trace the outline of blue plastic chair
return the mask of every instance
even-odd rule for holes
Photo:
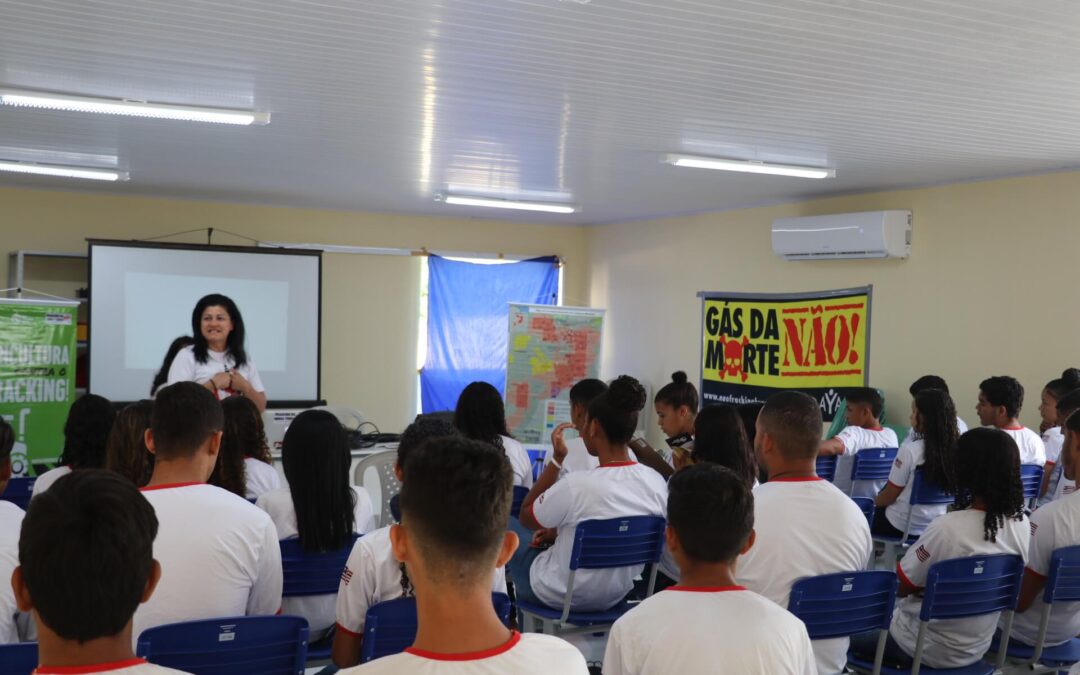
[[[911,506],[921,505],[952,504],[956,497],[948,493],[938,486],[926,480],[922,466],[914,470],[910,499]],[[897,555],[896,546],[905,548],[916,541],[921,533],[911,534],[911,526],[912,510],[909,509],[902,537],[892,537],[885,535],[873,534],[874,540],[886,544],[885,559],[894,561]]]
[[[554,608],[543,605],[519,601],[518,607],[523,617],[523,630],[527,630],[529,622],[542,624],[544,634],[605,633],[615,621],[632,607],[625,599],[606,611],[574,612],[570,603],[573,596],[575,575],[578,569],[600,569],[647,565],[648,580],[646,590],[646,598],[654,591],[658,563],[663,549],[665,522],[664,518],[655,516],[634,516],[624,518],[584,521],[578,524],[575,531],[569,566],[570,573],[562,607]]]
[[[874,500],[867,497],[851,497],[851,500],[860,508],[867,520],[868,526],[872,526],[875,509],[875,505]]]
[[[0,675],[30,675],[36,667],[38,662],[38,643],[18,643],[12,644],[0,645]]]
[[[837,456],[834,455],[830,456],[818,456],[816,460],[816,472],[819,477],[829,482],[833,482],[835,476],[837,461]]]
[[[892,466],[898,452],[898,448],[866,448],[855,453],[852,465],[851,482],[853,491],[855,481],[880,481],[887,480],[890,474]]]
[[[857,571],[809,577],[796,581],[791,588],[788,610],[805,624],[811,640],[834,639],[874,631],[879,631],[879,640],[873,668],[874,675],[879,674],[898,586],[896,573],[888,571]]]
[[[359,536],[355,532],[348,544],[340,550],[324,553],[308,553],[303,550],[297,537],[280,541],[283,575],[283,597],[299,597],[337,594],[345,564]],[[307,656],[308,660],[320,660],[330,658],[332,647],[332,634],[309,645]]]
[[[513,486],[513,492],[512,501],[510,514],[511,518],[517,518],[519,517],[523,502],[530,489],[522,486]]]
[[[400,493],[391,497],[388,501],[389,510],[394,523],[401,523],[400,498]]]
[[[1023,464],[1020,468],[1021,480],[1023,487],[1023,493],[1029,509],[1033,508],[1041,490],[1044,472],[1044,467],[1036,465]]]
[[[237,673],[258,673],[268,675],[303,675],[306,661],[308,634],[308,624],[304,618],[292,616],[252,616],[213,619],[170,624],[147,629],[138,638],[136,654],[155,664],[199,675],[229,675]]]
[[[18,506],[25,511],[29,504],[32,494],[33,487],[36,480],[34,477],[12,477],[0,498],[0,499],[11,502]]]
[[[417,631],[417,614],[415,597],[408,597],[377,603],[368,609],[365,620],[364,636],[361,649],[361,664],[382,657],[400,653],[413,644]],[[507,595],[502,593],[492,593],[492,599],[496,612],[505,625],[510,625],[511,604]]]
[[[542,472],[544,468],[544,463],[546,455],[546,450],[540,449],[526,450],[532,465],[533,479],[534,481],[538,480],[539,476]]]
[[[1003,667],[1005,654],[999,653],[996,665],[991,665],[980,661],[964,668],[942,669],[923,668],[921,664],[928,622],[938,619],[957,619],[1001,612],[1007,613],[1003,633],[1006,644],[1011,630],[1014,609],[1019,594],[1023,568],[1022,558],[1014,555],[987,555],[941,561],[930,567],[926,586],[923,593],[913,666],[910,670],[882,667],[880,672],[890,675],[929,673],[954,673],[958,675],[990,675]],[[855,658],[849,658],[849,663],[859,669],[872,669],[874,664]]]

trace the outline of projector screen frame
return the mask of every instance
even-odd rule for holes
[[[321,396],[322,331],[323,251],[319,249],[305,249],[276,246],[251,246],[183,243],[133,240],[117,240],[97,238],[87,238],[87,284],[88,288],[87,303],[87,354],[92,353],[93,348],[92,339],[93,332],[90,328],[93,321],[92,285],[93,273],[93,246],[98,245],[115,247],[237,253],[278,254],[283,255],[314,256],[317,260],[318,273],[317,326],[318,332],[316,366],[316,399],[308,400],[267,399],[267,409],[300,409],[325,406],[326,402]],[[94,393],[89,389],[92,359],[87,358],[87,393]],[[118,408],[136,401],[114,401]]]

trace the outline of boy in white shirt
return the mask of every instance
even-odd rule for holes
[[[926,375],[919,378],[909,386],[909,390],[910,396],[914,399],[921,391],[935,389],[942,391],[949,395],[949,389],[945,380],[939,376],[935,375]],[[914,441],[919,440],[919,433],[915,430],[914,426],[910,426],[905,437],[901,442],[901,447],[904,445]],[[957,416],[956,421],[959,434],[964,433],[969,429],[964,420]]]
[[[392,673],[405,675],[494,673],[587,675],[584,657],[572,645],[552,636],[536,634],[522,635],[507,628],[494,610],[491,597],[490,570],[505,565],[518,545],[516,534],[506,531],[511,501],[513,478],[510,463],[501,451],[486,443],[451,437],[431,441],[418,448],[405,463],[401,496],[402,524],[391,526],[390,537],[395,557],[405,563],[416,590],[418,626],[415,642],[404,653],[388,656],[342,672],[364,674]]]
[[[578,382],[570,389],[569,396],[571,408],[571,422],[559,425],[552,433],[552,446],[559,449],[560,456],[565,455],[560,467],[560,478],[574,471],[587,471],[599,466],[599,459],[589,454],[582,437],[588,409],[591,402],[607,390],[607,385],[599,379],[585,379]],[[564,440],[564,432],[571,429],[576,429],[578,436],[568,441]]]
[[[32,628],[29,615],[20,613],[17,607],[11,586],[7,581],[18,564],[18,550],[19,534],[24,515],[22,509],[8,501],[0,500],[0,645],[31,640]],[[3,494],[12,475],[11,454],[15,439],[14,431],[7,421],[0,417],[0,495]]]
[[[800,620],[771,601],[735,584],[735,560],[754,546],[754,501],[749,485],[729,469],[706,463],[687,467],[675,473],[669,482],[667,543],[681,571],[681,583],[647,599],[615,623],[608,641],[603,664],[604,675],[663,675],[670,673],[817,674],[815,659],[806,628]]]
[[[769,398],[758,417],[755,439],[755,449],[760,465],[767,469],[770,480],[754,489],[755,545],[739,559],[736,571],[737,582],[783,607],[787,608],[792,584],[798,579],[832,573],[863,570],[873,554],[873,544],[866,518],[852,500],[833,485],[816,475],[815,465],[822,425],[821,411],[815,399],[801,392],[788,391],[775,394]],[[822,675],[839,673],[845,668],[848,638],[812,641],[818,670]]]
[[[159,391],[154,402],[150,427],[146,432],[146,444],[156,459],[150,482],[141,491],[154,508],[160,527],[153,550],[165,573],[155,595],[135,614],[135,638],[146,628],[182,621],[244,615],[274,615],[280,610],[282,594],[282,568],[277,532],[270,517],[247,500],[218,487],[206,484],[217,459],[222,435],[223,415],[220,402],[204,387],[193,382],[180,382]]]
[[[851,391],[847,396],[845,415],[847,426],[833,438],[821,443],[818,454],[822,456],[838,455],[833,483],[842,491],[852,496],[874,498],[885,485],[885,481],[852,481],[851,476],[854,465],[854,455],[861,450],[879,448],[898,448],[897,436],[893,430],[882,427],[879,420],[883,411],[883,400],[878,392],[871,388],[862,388]]]
[[[19,565],[11,580],[20,609],[33,613],[38,631],[38,674],[111,673],[126,675],[162,675],[181,672],[157,666],[135,657],[132,647],[132,616],[138,605],[151,597],[161,576],[161,567],[153,557],[153,543],[159,526],[153,509],[132,483],[114,472],[98,469],[84,469],[59,479],[49,491],[33,499],[24,521],[19,546]]]
[[[1016,379],[1009,376],[993,376],[981,382],[976,410],[981,425],[1000,429],[1013,438],[1018,448],[1021,464],[1044,466],[1046,462],[1046,452],[1042,439],[1038,433],[1021,425],[1018,420],[1024,398],[1024,388]]]

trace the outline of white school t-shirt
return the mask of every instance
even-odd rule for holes
[[[200,483],[142,487],[143,494],[154,508],[159,522],[159,531],[153,546],[154,557],[162,567],[161,580],[149,601],[139,606],[134,616],[133,641],[146,629],[164,624],[193,620],[246,615],[274,615],[281,609],[282,567],[277,533],[271,518],[263,511],[244,499],[224,489]]]
[[[787,609],[792,584],[801,578],[833,573],[864,570],[873,553],[873,543],[866,517],[853,501],[832,484],[818,477],[773,480],[754,488],[756,541],[753,547],[737,560],[736,582]],[[819,673],[841,673],[847,662],[848,638],[812,641]]]
[[[250,500],[257,499],[264,494],[279,489],[281,485],[280,475],[272,465],[251,457],[245,457],[244,461],[245,469],[245,497]]]
[[[1013,427],[1000,429],[1014,439],[1018,447],[1021,464],[1044,466],[1047,459],[1046,450],[1041,437],[1035,432],[1025,427]]]
[[[1028,550],[1027,570],[1045,580],[1049,573],[1050,560],[1054,551],[1059,548],[1080,545],[1080,497],[1074,494],[1046,505],[1033,513],[1030,518],[1031,537]],[[1057,602],[1052,605],[1046,637],[1046,646],[1058,646],[1080,633],[1080,602]],[[1031,606],[1026,612],[1015,614],[1011,637],[1031,646],[1035,644],[1044,607],[1043,596],[1041,590]]]
[[[854,426],[847,426],[834,437],[844,444],[844,453],[837,458],[836,470],[833,482],[842,492],[852,494],[850,496],[874,498],[885,485],[885,481],[856,481],[853,489],[851,478],[854,461],[854,456],[859,450],[874,448],[898,448],[896,432],[888,428],[870,429]]]
[[[563,467],[560,473],[560,478],[570,473],[591,470],[599,466],[599,459],[589,454],[582,437],[575,437],[565,442],[568,452],[562,463]]]
[[[1064,444],[1064,436],[1061,430],[1060,426],[1053,426],[1043,433],[1041,437],[1044,445],[1045,450],[1046,462],[1057,464]]]
[[[1030,526],[1026,516],[1019,521],[1007,518],[996,534],[996,542],[989,542],[984,537],[985,511],[970,508],[944,514],[933,521],[922,535],[911,547],[897,566],[897,572],[905,586],[924,589],[930,567],[940,561],[986,554],[1016,554],[1027,560]],[[923,655],[923,664],[935,668],[950,668],[971,665],[988,651],[999,614],[979,616],[931,621],[927,627]],[[898,600],[890,628],[890,634],[906,653],[913,656],[915,652],[922,598],[913,594]]]
[[[776,674],[817,675],[814,655],[805,625],[793,615],[769,600],[739,586],[700,588],[673,586],[645,600],[615,622],[608,639],[603,664],[604,675],[666,675],[670,673],[718,674],[731,673],[769,675]]]
[[[301,616],[308,620],[312,641],[319,639],[335,622],[336,594],[331,593],[325,595],[286,597],[282,599],[282,614]],[[288,486],[264,493],[256,502],[257,507],[268,513],[275,526],[279,540],[290,539],[298,536],[297,519],[292,497]],[[365,489],[352,486],[355,497],[354,516],[354,531],[362,535],[374,529],[374,512],[372,502]]]
[[[33,671],[33,675],[56,675],[76,673],[92,674],[109,673],[116,673],[120,675],[185,675],[188,671],[181,671],[152,664],[141,658],[135,658],[124,661],[86,665],[82,666],[54,667],[39,667]]]
[[[26,616],[21,614],[16,605],[13,590],[10,582],[13,570],[18,566],[18,547],[21,525],[25,514],[19,507],[10,502],[0,500],[0,645],[17,643],[26,638],[25,629]]]
[[[533,484],[533,475],[531,461],[527,452],[522,444],[516,440],[507,436],[500,436],[505,454],[510,462],[514,476],[514,485],[522,486],[531,488]]]
[[[336,621],[338,629],[353,635],[363,635],[368,608],[378,603],[404,597],[400,564],[393,555],[389,533],[391,525],[373,531],[360,538],[355,544],[343,572],[336,599]],[[492,592],[506,593],[505,571],[500,568],[493,570]],[[412,595],[413,591],[410,585],[408,594]]]
[[[340,675],[376,675],[383,673],[398,675],[587,675],[589,671],[582,653],[565,641],[554,636],[539,634],[522,634],[514,632],[510,640],[496,648],[482,652],[449,654],[439,654],[408,648],[402,653],[377,659],[356,667],[340,671]]]
[[[543,603],[550,606],[562,606],[567,589],[571,554],[577,523],[589,520],[602,520],[631,516],[666,516],[667,486],[658,472],[631,461],[608,464],[589,471],[575,472],[558,481],[531,505],[533,516],[543,528],[557,528],[558,534],[552,547],[538,555],[529,571],[532,590]],[[642,572],[644,565],[630,567],[577,570],[571,603],[579,611],[599,611],[608,609],[620,602],[633,587],[633,579]]]
[[[901,441],[901,445],[909,443],[915,440],[919,440],[922,436],[916,432],[913,427],[909,427],[905,438]],[[956,419],[958,431],[961,435],[969,429],[968,425],[958,416]]]
[[[915,469],[924,463],[925,443],[921,438],[912,442],[902,445],[893,464],[888,481],[892,485],[903,488],[901,492],[894,503],[886,507],[886,517],[892,526],[903,532],[907,522],[909,510],[911,515],[911,524],[910,535],[920,535],[932,520],[947,511],[948,504],[910,505]]]
[[[170,385],[182,381],[192,381],[203,385],[219,373],[235,370],[250,383],[255,391],[266,392],[254,362],[249,355],[246,363],[239,368],[235,367],[235,361],[229,352],[218,352],[208,349],[206,363],[198,363],[195,358],[193,346],[186,346],[178,352],[170,368],[166,385]],[[228,389],[217,389],[218,398],[223,400],[236,393]]]
[[[62,477],[72,472],[71,466],[63,465],[47,471],[35,479],[32,489],[31,498],[47,490],[58,480]]]

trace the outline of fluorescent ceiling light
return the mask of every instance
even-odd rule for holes
[[[126,181],[130,177],[127,172],[110,169],[102,169],[82,167],[27,163],[0,160],[0,171],[49,176],[109,181]]]
[[[752,160],[739,160],[676,154],[669,154],[666,160],[669,164],[681,167],[721,170],[749,173],[820,179],[835,177],[835,170],[826,168],[770,163]]]
[[[112,99],[41,92],[0,89],[0,103],[13,106],[41,108],[66,111],[120,115],[237,125],[266,124],[270,122],[270,114],[244,110],[153,103],[120,99]]]
[[[441,196],[441,200],[448,204],[532,211],[565,214],[577,212],[577,207],[568,204],[511,200],[494,198],[454,195],[447,195]]]

